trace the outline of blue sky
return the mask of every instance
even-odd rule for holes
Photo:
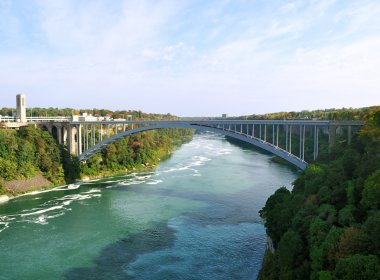
[[[141,0],[83,1],[71,0],[0,0],[0,107],[15,106],[15,95],[21,92],[26,94],[28,106],[51,107],[133,109],[149,112],[170,113],[184,116],[229,114],[234,115],[310,109],[360,107],[380,104],[380,1],[318,0],[289,1],[249,0],[162,0],[149,1]]]

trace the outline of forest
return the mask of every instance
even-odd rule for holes
[[[326,153],[306,169],[294,183],[291,191],[283,187],[279,188],[267,201],[260,213],[265,222],[267,233],[273,245],[273,250],[267,249],[259,279],[318,279],[322,280],[335,279],[380,279],[380,115],[380,110],[374,106],[362,117],[366,118],[365,126],[358,132],[350,145],[345,141],[338,142]]]
[[[282,112],[263,114],[256,114],[245,116],[238,117],[238,119],[245,119],[249,120],[254,119],[276,119],[280,120],[282,119],[286,120],[299,119],[310,119],[326,120],[345,121],[364,120],[368,115],[371,111],[376,110],[379,106],[371,106],[373,107],[353,108],[345,108],[337,109],[333,108],[331,109],[315,110],[307,111],[309,110],[300,111]]]
[[[110,117],[114,119],[126,118],[129,116],[131,116],[133,120],[144,120],[148,119],[153,120],[162,120],[160,119],[170,120],[177,119],[177,117],[170,114],[171,113],[163,114],[145,113],[140,110],[120,110],[114,111],[106,109],[95,109],[97,108],[89,109],[84,109],[62,108],[52,108],[27,108],[26,113],[27,117],[43,117],[66,116],[79,115],[83,113],[87,113],[96,116],[106,116]],[[10,116],[14,115],[16,110],[13,108],[4,108],[6,107],[0,109],[0,116]]]

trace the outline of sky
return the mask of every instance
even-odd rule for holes
[[[291,0],[107,0],[53,0],[0,0],[0,107],[15,107],[15,95],[22,92],[27,98],[27,106],[36,107],[105,108],[115,110],[139,110],[152,113],[169,113],[181,116],[217,116],[223,113],[236,116],[250,114],[332,108],[364,107],[380,104],[380,0]]]

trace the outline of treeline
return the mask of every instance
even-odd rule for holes
[[[149,167],[157,164],[161,158],[169,154],[173,150],[174,146],[183,142],[191,140],[193,131],[188,129],[159,129],[132,135],[125,138],[121,139],[114,143],[107,146],[88,160],[85,165],[82,166],[82,175],[95,176],[102,174],[122,172]]]
[[[0,194],[5,194],[9,192],[4,185],[4,181],[8,181],[31,178],[39,174],[41,174],[55,185],[70,183],[78,179],[83,175],[94,176],[112,174],[129,170],[146,168],[157,164],[160,159],[172,151],[174,145],[178,144],[185,139],[191,139],[192,131],[181,129],[166,129],[146,132],[128,137],[108,146],[104,148],[92,158],[88,160],[86,164],[80,164],[77,157],[71,155],[63,146],[59,145],[49,132],[41,130],[32,126],[23,127],[18,130],[12,130],[0,129]]]
[[[94,116],[107,116],[116,119],[123,118],[127,119],[127,116],[132,116],[132,120],[144,120],[148,119],[157,120],[165,119],[166,120],[170,120],[177,119],[177,117],[170,114],[157,114],[145,113],[139,110],[124,110],[114,111],[106,109],[84,109],[62,108],[27,108],[26,113],[27,117],[33,116],[34,117],[42,117],[63,116],[67,116],[78,115],[84,113],[92,114]],[[17,111],[13,108],[0,108],[0,116],[12,116]]]
[[[283,187],[277,190],[267,201],[265,206],[260,212],[261,217],[265,220],[265,226],[275,248],[274,252],[267,251],[259,279],[373,279],[380,279],[380,122],[380,109],[368,111],[366,123],[350,146],[345,143],[339,143],[332,148],[329,153],[314,165],[310,165],[294,183],[293,191],[290,191]]]
[[[280,120],[285,119],[285,120],[298,119],[302,119],[333,120],[339,121],[360,120],[365,120],[366,116],[372,111],[377,110],[380,106],[372,106],[374,107],[354,108],[331,109],[317,110],[307,111],[307,110],[296,112],[295,111],[289,112],[281,112],[265,114],[255,114],[247,116],[240,116],[239,119],[249,119],[247,120],[256,119],[276,119]]]

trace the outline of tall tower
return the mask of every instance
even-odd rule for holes
[[[25,95],[19,94],[16,97],[17,110],[16,117],[16,121],[19,122],[27,122],[26,115],[26,108]]]

